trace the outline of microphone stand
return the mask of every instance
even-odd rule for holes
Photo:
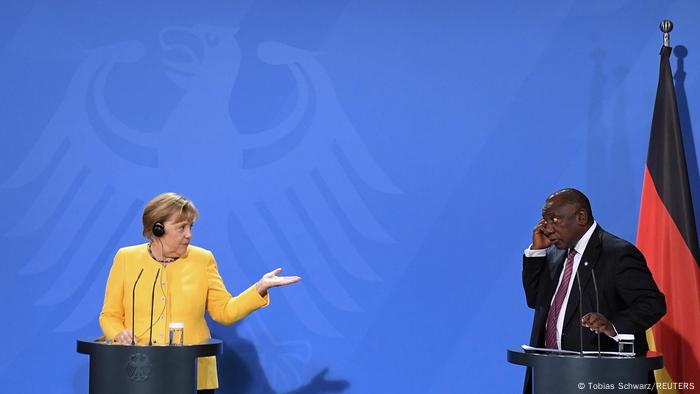
[[[135,292],[136,286],[144,270],[143,268],[142,268],[137,277],[132,289],[132,338],[131,345],[135,345],[135,324],[134,320],[135,316]]]
[[[599,303],[598,290],[596,281],[595,272],[593,268],[591,268],[592,277],[593,281],[595,294],[596,308],[596,313],[599,313]],[[601,357],[601,344],[600,333],[597,333],[597,345],[598,357]]]
[[[160,272],[160,268],[159,268],[155,277],[155,278],[152,289],[152,295],[150,315],[149,339],[149,346],[152,346],[152,337],[153,317],[153,311],[154,301],[155,287],[158,280],[158,277]]]
[[[583,325],[582,327],[581,321],[583,316],[582,305],[582,290],[580,280],[578,267],[577,266],[576,275],[576,281],[578,286],[579,296],[579,323],[580,345],[580,355],[583,356]]]

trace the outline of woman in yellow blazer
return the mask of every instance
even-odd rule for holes
[[[210,251],[191,245],[192,225],[199,215],[193,203],[184,197],[174,193],[165,193],[156,197],[146,205],[143,215],[143,234],[149,243],[121,248],[116,254],[107,282],[104,302],[99,321],[106,338],[117,343],[130,344],[133,340],[141,344],[147,344],[151,335],[154,345],[167,344],[170,322],[184,323],[184,342],[190,344],[199,343],[210,338],[210,333],[204,317],[205,308],[214,321],[230,325],[269,303],[268,289],[300,281],[299,277],[280,277],[281,267],[266,274],[256,283],[235,297],[228,292],[218,271],[216,261]],[[215,356],[198,358],[197,383],[198,393],[213,393],[218,386]],[[132,322],[132,288],[141,274],[135,291],[134,318]],[[152,285],[157,277],[156,294],[151,317]],[[130,331],[133,323],[135,335]]]

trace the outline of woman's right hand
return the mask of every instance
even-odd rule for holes
[[[130,329],[126,328],[115,336],[114,338],[114,342],[116,343],[125,344],[131,344],[133,335]]]

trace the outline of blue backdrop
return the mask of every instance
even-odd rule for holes
[[[673,19],[674,67],[694,192],[698,190],[698,170],[692,124],[697,123],[700,34],[698,1],[383,1],[26,1],[3,2],[0,30],[0,128],[3,153],[0,157],[0,205],[3,211],[0,297],[3,301],[0,391],[10,393],[87,393],[88,357],[75,353],[75,339],[101,335],[97,320],[111,259],[118,247],[142,242],[140,216],[145,202],[162,191],[179,191],[194,200],[201,212],[193,242],[214,252],[229,290],[238,292],[278,265],[305,278],[300,284],[272,291],[270,307],[229,328],[211,322],[213,334],[227,343],[220,367],[221,393],[323,392],[392,393],[518,392],[525,370],[506,363],[505,349],[528,341],[531,318],[520,284],[521,256],[547,193],[571,185],[588,193],[601,226],[634,241],[661,44],[660,19]]]

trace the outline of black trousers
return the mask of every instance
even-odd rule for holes
[[[206,389],[202,390],[197,390],[197,394],[213,394],[215,393],[215,389]]]

